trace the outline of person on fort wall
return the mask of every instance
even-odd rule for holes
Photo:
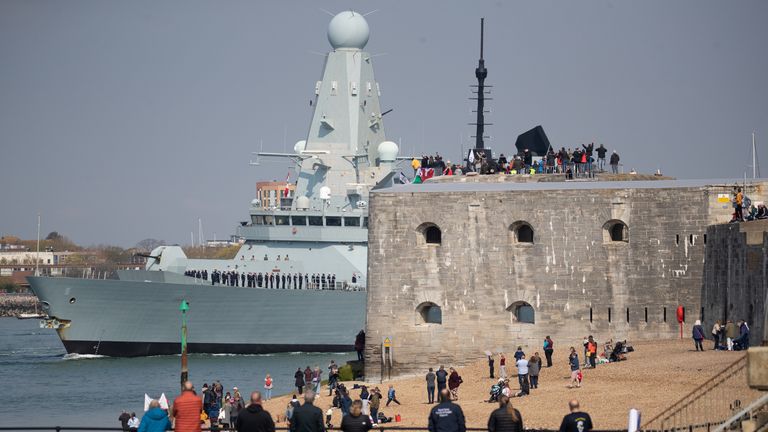
[[[552,367],[552,356],[554,348],[554,343],[550,336],[546,336],[543,344],[543,348],[545,355],[547,363],[546,367]]]
[[[696,320],[694,325],[692,329],[692,337],[695,343],[695,347],[696,351],[704,351],[703,347],[702,342],[704,338],[704,330],[701,324],[701,320]]]

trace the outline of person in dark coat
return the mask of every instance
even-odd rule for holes
[[[301,395],[302,394],[305,383],[304,378],[304,374],[300,367],[299,369],[298,367],[297,371],[294,376],[295,378],[295,385],[298,391],[299,395]]]
[[[490,377],[492,380],[494,377],[494,359],[492,355],[488,355],[488,363],[489,367]]]
[[[611,154],[610,161],[611,169],[613,174],[618,174],[618,166],[620,159],[619,154],[615,151],[613,151],[612,156]]]
[[[251,403],[245,408],[240,411],[235,422],[235,427],[238,432],[275,432],[275,425],[269,412],[263,409],[261,396],[260,392],[256,391],[251,394]]]
[[[313,390],[308,390],[304,395],[305,402],[301,407],[294,408],[290,424],[290,432],[325,432],[325,427],[323,419],[323,413],[321,409],[313,405],[315,394]]]
[[[428,421],[428,428],[429,432],[466,432],[465,418],[461,407],[450,400],[450,392],[446,389],[442,389],[439,395],[440,403],[431,409]]]
[[[701,324],[700,320],[696,320],[694,325],[692,329],[692,338],[694,339],[696,351],[704,351],[703,347],[702,342],[704,338],[704,330]]]
[[[441,365],[439,369],[436,373],[436,377],[438,393],[441,394],[442,390],[446,388],[448,373],[445,369],[444,366]]]
[[[519,411],[513,407],[509,397],[502,395],[499,398],[499,408],[498,408],[492,412],[489,418],[487,427],[489,432],[521,432],[524,430],[522,417]]]
[[[356,337],[354,345],[355,350],[358,356],[358,361],[364,361],[364,355],[363,355],[365,347],[365,334],[364,330],[360,330]]]

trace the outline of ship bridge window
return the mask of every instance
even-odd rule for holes
[[[251,220],[252,218],[252,224],[257,225],[263,225],[264,223],[264,217],[261,215],[252,215]]]
[[[341,217],[330,217],[330,216],[325,218],[326,220],[326,226],[341,226],[342,222]]]
[[[307,217],[305,216],[292,216],[291,219],[293,225],[298,226],[306,226],[307,224]]]
[[[358,217],[344,217],[344,226],[360,227],[360,218]]]
[[[275,216],[275,225],[289,225],[289,217],[287,216]]]
[[[270,215],[265,215],[264,217],[265,225],[273,225],[274,223],[274,216]]]
[[[308,217],[309,225],[312,226],[322,226],[323,224],[323,220],[322,216],[310,216]]]
[[[363,227],[368,228],[369,224],[369,219],[368,217],[364,217],[363,220]]]

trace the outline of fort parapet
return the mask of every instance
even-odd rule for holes
[[[591,333],[598,341],[679,338],[680,328],[675,316],[678,305],[686,310],[684,337],[688,337],[694,320],[700,318],[703,268],[708,225],[730,221],[733,210],[730,199],[735,185],[743,182],[722,180],[555,181],[553,177],[476,176],[389,187],[372,192],[369,234],[366,366],[374,376],[381,367],[381,341],[389,336],[394,356],[393,375],[415,373],[440,364],[459,365],[484,357],[484,351],[511,352],[519,345],[541,352],[541,341],[549,334],[557,345],[579,346],[583,337]],[[754,202],[767,200],[768,181],[747,182],[746,193]]]

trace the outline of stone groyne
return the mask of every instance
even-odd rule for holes
[[[6,295],[0,295],[0,317],[14,317],[24,313],[39,313],[41,309],[40,302],[36,296],[29,294],[10,294]]]

